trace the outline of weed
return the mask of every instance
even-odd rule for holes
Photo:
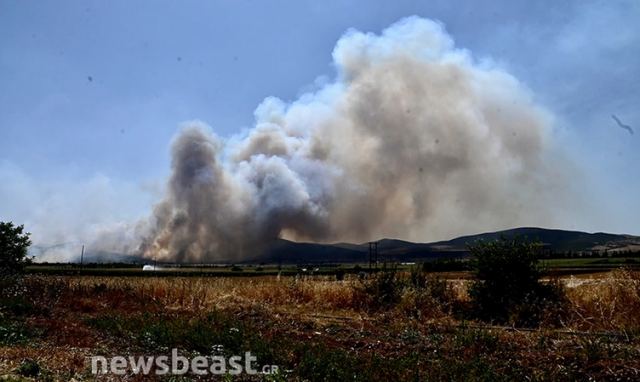
[[[36,377],[40,374],[41,370],[40,366],[36,360],[30,359],[25,359],[16,370],[17,374],[27,377]]]
[[[301,354],[300,360],[294,371],[301,379],[312,381],[357,381],[364,380],[362,374],[358,372],[356,367],[358,364],[357,360],[349,356],[349,354],[341,350],[335,349],[330,349],[321,345],[305,345],[299,351]]]
[[[11,320],[4,318],[0,317],[0,345],[15,345],[24,343],[35,335],[34,331],[27,328],[23,321],[17,320]]]

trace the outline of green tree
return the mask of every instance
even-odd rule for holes
[[[22,272],[25,265],[30,262],[27,253],[28,248],[31,244],[29,237],[30,233],[24,232],[24,225],[17,226],[10,222],[0,222],[0,275],[4,276],[17,274]]]
[[[469,292],[476,315],[483,320],[527,326],[536,326],[545,318],[545,314],[553,308],[559,306],[564,296],[562,289],[559,284],[543,283],[540,280],[542,273],[538,265],[538,259],[542,245],[537,242],[532,242],[515,237],[509,239],[502,237],[494,241],[481,241],[474,244],[469,247],[471,253],[475,279],[469,287]]]

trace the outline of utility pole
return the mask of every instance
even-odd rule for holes
[[[80,268],[82,271],[83,267],[83,261],[84,249],[84,245],[82,245],[81,254],[81,259]]]

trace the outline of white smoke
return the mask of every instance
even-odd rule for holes
[[[318,241],[363,241],[386,236],[421,241],[447,238],[461,234],[522,225],[553,225],[555,211],[563,202],[563,172],[550,143],[551,116],[535,104],[527,89],[517,79],[488,60],[477,62],[468,51],[457,48],[440,23],[412,16],[394,24],[378,35],[350,30],[337,43],[332,56],[338,74],[335,81],[290,103],[270,97],[256,108],[254,129],[223,142],[202,122],[187,123],[172,144],[172,173],[164,200],[156,206],[140,250],[144,255],[164,260],[212,260],[250,255],[277,237]]]

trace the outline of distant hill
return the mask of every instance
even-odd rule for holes
[[[556,252],[605,251],[622,251],[627,250],[640,251],[640,237],[636,236],[605,233],[588,233],[584,232],[530,227],[525,227],[506,230],[459,237],[451,240],[428,243],[416,243],[393,239],[382,239],[378,241],[378,249],[380,260],[410,262],[441,258],[459,258],[468,256],[468,245],[480,240],[495,240],[501,237],[512,238],[516,236],[535,241],[539,241],[548,249]],[[293,263],[335,262],[368,262],[368,243],[359,244],[345,243],[329,244],[299,243],[280,239],[259,257],[250,261]]]
[[[411,262],[442,258],[460,258],[468,256],[467,246],[479,240],[494,240],[502,236],[509,238],[516,236],[541,242],[548,249],[556,252],[603,251],[640,251],[640,237],[636,236],[605,233],[592,233],[531,227],[525,227],[458,237],[451,240],[428,243],[415,243],[401,240],[384,238],[378,241],[378,252],[380,261]],[[308,263],[368,263],[369,244],[338,243],[330,244],[295,242],[282,239],[277,239],[262,252],[251,258],[247,258],[243,263],[281,263],[285,264]],[[135,256],[87,250],[85,254],[85,262],[131,262],[139,263],[148,261]],[[30,253],[46,260],[51,251],[61,251],[65,245],[60,246],[42,247],[33,246]],[[232,259],[220,259],[219,262],[239,262]],[[79,261],[78,253],[75,260]]]
[[[502,236],[509,238],[517,236],[541,242],[548,248],[554,251],[590,251],[640,249],[640,237],[636,236],[605,233],[588,233],[584,232],[553,229],[548,229],[533,227],[524,227],[500,231],[460,237],[447,241],[434,243],[431,245],[445,245],[457,248],[462,248],[467,244],[479,240],[495,240]]]

